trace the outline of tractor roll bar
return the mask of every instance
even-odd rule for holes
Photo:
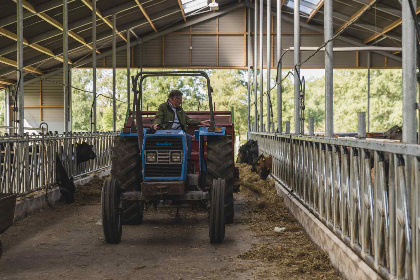
[[[146,78],[151,77],[171,76],[176,77],[188,76],[197,77],[204,77],[207,82],[208,96],[209,100],[210,118],[210,124],[209,131],[214,131],[215,129],[214,113],[213,108],[212,95],[213,89],[210,84],[210,79],[206,72],[202,71],[169,71],[149,72],[145,72],[141,71],[134,77],[132,77],[134,97],[133,107],[133,111],[136,112],[136,115],[138,127],[138,133],[143,133],[139,122],[142,122],[141,117],[141,112],[143,108],[143,100],[142,96],[143,92],[143,82]],[[136,88],[138,84],[138,89]],[[138,82],[140,78],[140,82]]]

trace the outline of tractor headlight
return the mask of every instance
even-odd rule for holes
[[[171,162],[181,162],[181,152],[171,152]]]
[[[155,152],[146,152],[146,162],[150,163],[151,162],[156,162],[157,160],[157,153]]]

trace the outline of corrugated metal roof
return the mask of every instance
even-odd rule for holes
[[[208,0],[143,0],[139,0],[142,10],[134,0],[98,0],[97,9],[109,23],[113,14],[117,14],[117,29],[126,36],[125,30],[132,29],[135,34],[141,38],[167,29],[199,17],[210,10],[206,6]],[[401,16],[401,7],[397,0],[383,0],[378,2],[365,12],[358,21],[345,30],[343,35],[362,43],[370,45],[401,47],[401,27],[398,23]],[[26,0],[38,13],[32,12],[26,8],[24,14],[24,37],[31,44],[36,43],[50,50],[56,55],[60,55],[62,51],[62,33],[60,29],[45,21],[42,14],[52,18],[61,24],[62,20],[62,0]],[[69,37],[70,59],[76,61],[92,53],[87,45],[92,42],[91,10],[88,4],[93,0],[69,0],[69,27],[73,35]],[[336,30],[345,24],[370,2],[362,0],[334,0],[334,16],[333,23]],[[235,37],[221,37],[220,36],[219,65],[228,65],[229,60],[245,61],[243,40]],[[37,67],[45,73],[57,68],[61,64],[58,60],[31,47],[25,45],[24,58],[25,66],[31,65]],[[323,0],[301,0],[301,21],[312,26],[323,27]],[[12,0],[0,1],[0,27],[16,34],[16,5]],[[213,54],[207,59],[202,59],[197,56],[197,52],[192,51],[192,58],[190,63],[189,37],[186,42],[175,42],[179,39],[167,37],[168,44],[172,44],[181,49],[182,57],[187,56],[185,60],[179,60],[182,66],[199,63],[205,65],[213,60]],[[97,20],[97,30],[98,46],[100,51],[110,49],[112,30],[98,15]],[[16,60],[16,42],[12,39],[2,36],[0,43],[0,56]],[[217,26],[214,19],[200,23],[192,27],[193,32],[217,32]],[[244,32],[239,29],[239,24],[229,24],[226,20],[233,19],[221,16],[219,20],[221,24],[219,32]],[[14,79],[17,72],[11,67],[0,63],[0,77]],[[293,0],[285,0],[283,10],[283,17],[291,17],[293,12]],[[235,0],[216,0],[222,10],[241,1]],[[159,55],[151,53],[152,49],[144,51],[151,56],[147,64],[155,65],[161,59]],[[283,20],[283,32],[293,32],[292,25]],[[245,21],[245,14],[241,8],[231,13],[243,13],[244,17],[234,17],[233,20]],[[83,44],[74,38],[75,33],[87,43]],[[202,45],[202,40],[194,38],[193,44]],[[302,28],[302,32],[314,32],[307,28]],[[276,9],[276,1],[272,0],[272,8]],[[123,43],[122,38],[118,37],[118,42]],[[164,53],[169,57],[176,54]],[[151,47],[157,43],[148,42]],[[264,31],[266,23],[264,14]]]

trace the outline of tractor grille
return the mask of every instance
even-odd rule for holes
[[[182,144],[182,138],[180,137],[147,137],[145,140],[145,150],[181,150],[183,149]]]
[[[145,172],[144,170],[145,177],[180,177],[182,172],[182,164],[146,164],[145,167]]]
[[[183,148],[182,143],[182,137],[147,137],[145,140],[145,151],[156,151],[157,155],[157,162],[152,164],[146,163],[144,173],[146,177],[180,177],[182,173],[182,163],[170,163],[170,151],[178,151],[182,153]]]

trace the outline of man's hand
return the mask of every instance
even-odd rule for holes
[[[153,129],[156,130],[157,130],[161,127],[160,126],[159,124],[155,124],[154,126],[153,124]]]
[[[210,120],[204,120],[200,121],[200,124],[204,126],[210,126]]]

